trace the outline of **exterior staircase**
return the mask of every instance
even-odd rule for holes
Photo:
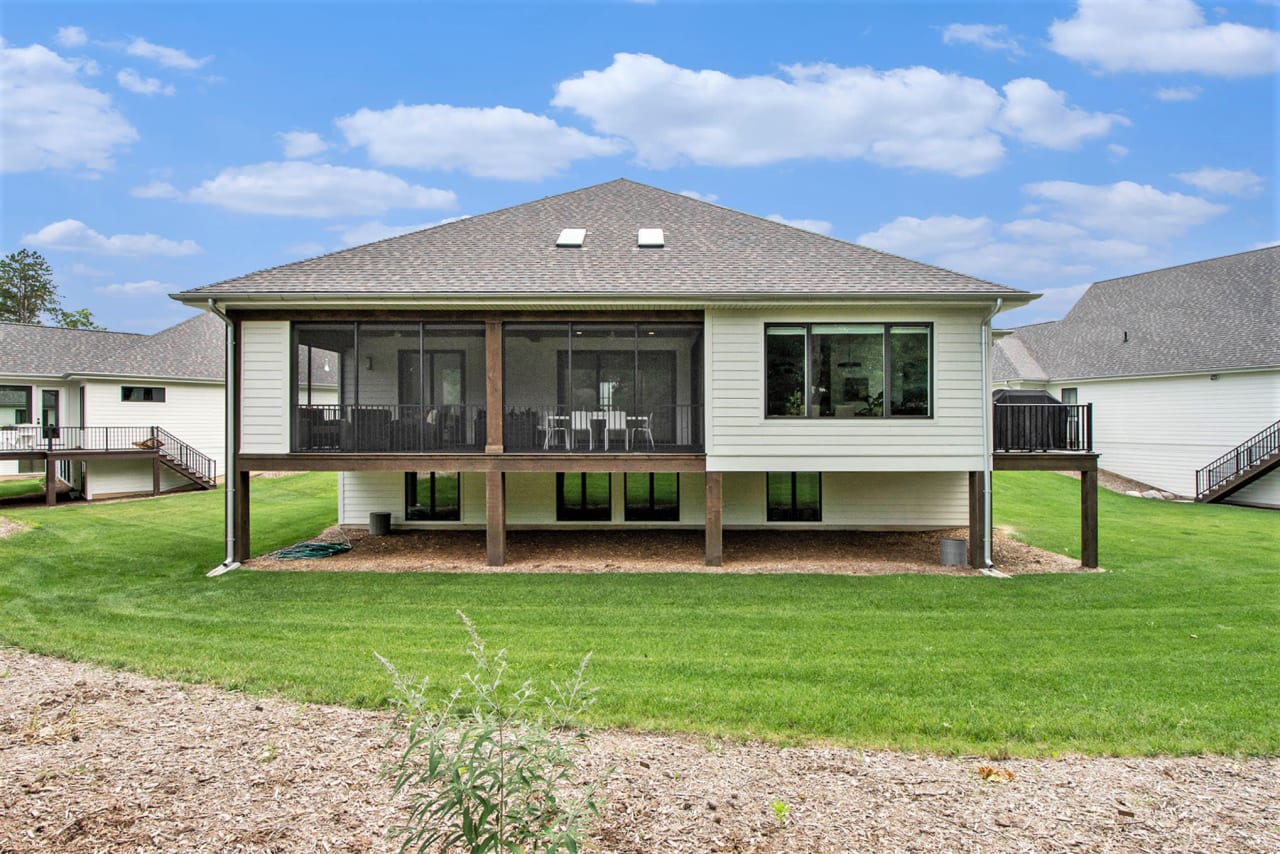
[[[162,428],[154,427],[152,433],[157,442],[156,448],[161,463],[190,480],[198,488],[207,490],[216,488],[216,468],[215,461]]]
[[[1277,421],[1196,473],[1197,502],[1210,503],[1219,501],[1266,474],[1280,467],[1280,421]]]

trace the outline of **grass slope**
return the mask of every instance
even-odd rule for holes
[[[509,647],[515,679],[564,676],[588,649],[601,699],[593,715],[597,724],[929,750],[1015,754],[1275,753],[1280,746],[1280,670],[1273,655],[1280,637],[1280,565],[1275,512],[1152,502],[1105,493],[1101,497],[1101,559],[1108,573],[1016,578],[679,575],[428,575],[234,572],[214,580],[202,574],[221,561],[221,493],[204,493],[126,503],[5,511],[40,528],[0,541],[0,640],[44,653],[303,700],[377,707],[388,699],[388,680],[372,657],[376,649],[408,672],[427,673],[441,693],[453,687],[464,667],[464,636],[453,610],[465,610],[494,647]],[[996,478],[997,520],[1037,545],[1078,555],[1078,485],[1055,474],[1006,474]],[[300,540],[334,520],[334,476],[311,474],[254,482],[254,550],[263,551]]]

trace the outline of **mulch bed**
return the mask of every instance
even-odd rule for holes
[[[1280,760],[1213,757],[1004,759],[945,757],[825,747],[781,747],[689,736],[603,731],[589,737],[585,772],[612,767],[591,848],[603,852],[987,851],[1258,851],[1280,851]],[[152,679],[7,649],[0,655],[0,851],[384,852],[396,849],[384,834],[406,814],[379,771],[391,757],[383,747],[391,724],[387,714],[301,704]],[[774,817],[774,800],[791,808],[784,826]]]
[[[292,571],[607,573],[634,572],[790,573],[870,575],[905,573],[923,574],[978,575],[976,570],[939,564],[941,537],[967,538],[967,529],[920,532],[812,531],[724,531],[724,566],[716,568],[705,567],[703,531],[637,530],[621,531],[549,530],[508,532],[506,566],[487,567],[485,537],[482,531],[396,531],[386,536],[370,536],[365,530],[332,527],[317,537],[316,541],[350,541],[353,550],[333,557],[310,560],[280,560],[267,555],[245,562],[249,569]],[[993,559],[999,571],[1012,575],[1052,572],[1087,572],[1077,560],[1029,546],[998,530],[993,542]]]

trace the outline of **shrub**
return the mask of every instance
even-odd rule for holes
[[[578,782],[576,759],[585,748],[581,719],[596,699],[584,676],[591,656],[587,654],[564,685],[551,681],[551,692],[541,695],[528,680],[513,690],[502,682],[507,666],[505,648],[491,657],[473,624],[459,610],[458,615],[471,639],[468,649],[475,666],[464,677],[468,688],[455,690],[442,705],[433,705],[426,696],[427,679],[416,682],[402,675],[389,661],[377,656],[393,677],[399,731],[393,740],[407,740],[398,758],[387,771],[395,779],[395,792],[408,792],[411,808],[407,824],[392,829],[393,838],[400,838],[400,850],[460,849],[471,852],[577,852],[589,818],[598,814],[597,781]]]

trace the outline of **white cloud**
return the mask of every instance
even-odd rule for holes
[[[706,194],[691,190],[683,190],[678,194],[694,199],[710,203],[715,203],[719,197],[713,194]]]
[[[620,141],[596,137],[558,124],[550,118],[506,107],[470,108],[436,105],[400,105],[383,111],[363,109],[335,121],[350,146],[366,146],[371,160],[376,164],[463,172],[479,177],[519,180],[536,180],[560,174],[576,160],[619,154],[624,149]]]
[[[118,72],[116,78],[119,85],[123,88],[134,93],[149,96],[159,94],[170,96],[174,95],[176,90],[173,85],[164,83],[156,78],[145,78],[133,69],[125,68]]]
[[[378,221],[372,221],[353,226],[334,226],[331,230],[337,231],[344,246],[362,245],[460,220],[467,217],[449,217],[435,222],[407,225],[391,225]]]
[[[993,321],[998,328],[1005,328],[1060,319],[1065,316],[1090,286],[1091,281],[1064,287],[1049,287],[1033,286],[1035,290],[1041,291],[1043,296],[1027,306],[999,314]]]
[[[1130,149],[1128,147],[1118,144],[1108,144],[1107,148],[1108,152],[1112,155],[1112,159],[1117,161],[1125,157],[1130,153]]]
[[[1065,21],[1056,19],[1050,28],[1050,48],[1065,57],[1109,71],[1188,72],[1226,76],[1240,76],[1272,73],[1280,64],[1280,34],[1273,30],[1232,23],[1207,24],[1202,10],[1191,0],[1080,0],[1075,16]]]
[[[108,285],[108,286],[96,288],[97,292],[116,297],[137,297],[163,295],[181,290],[181,288],[154,280],[145,280],[134,282]]]
[[[1053,219],[1074,224],[1089,230],[1136,240],[1160,240],[1174,237],[1227,211],[1227,206],[1212,203],[1198,197],[1160,191],[1150,186],[1124,181],[1108,185],[1088,185],[1065,181],[1047,181],[1028,185],[1024,188],[1030,195],[1048,201],[1054,206],[1050,215]]]
[[[68,26],[59,28],[55,36],[55,40],[59,46],[66,48],[75,48],[83,46],[88,43],[88,37],[86,32],[83,28],[75,26]]]
[[[130,193],[133,197],[147,199],[173,199],[180,198],[183,193],[170,183],[162,181],[154,181],[147,184],[130,189]]]
[[[85,167],[96,170],[111,168],[114,151],[137,140],[137,131],[112,106],[109,95],[81,84],[77,78],[77,65],[40,45],[23,48],[12,47],[0,40],[0,102],[5,106],[0,112],[0,161],[0,172],[23,172],[51,168]]]
[[[1263,178],[1249,170],[1234,170],[1207,167],[1192,172],[1180,173],[1173,175],[1179,180],[1207,192],[1242,197],[1253,197],[1260,193],[1265,182]]]
[[[69,251],[83,251],[106,255],[129,256],[149,256],[153,255],[175,257],[199,254],[204,250],[192,240],[174,241],[150,233],[138,235],[123,234],[110,236],[104,236],[77,220],[67,219],[46,226],[37,232],[24,236],[21,242],[41,248]]]
[[[393,208],[451,208],[457,206],[454,192],[410,184],[397,177],[384,172],[297,161],[264,163],[227,169],[189,192],[186,197],[192,201],[216,205],[234,211],[287,216],[328,217],[347,215],[379,215]]]
[[[1121,115],[1093,113],[1067,106],[1065,93],[1054,90],[1041,80],[1030,78],[1021,78],[1004,85],[1006,100],[1001,113],[1001,129],[1031,144],[1058,150],[1077,149],[1084,140],[1106,135],[1114,125],[1128,125],[1129,121]]]
[[[152,60],[165,67],[187,70],[195,70],[209,63],[214,57],[194,58],[181,50],[151,43],[142,38],[136,38],[125,47],[125,52],[129,55]]]
[[[1180,102],[1196,100],[1202,92],[1201,87],[1197,86],[1186,86],[1184,87],[1167,87],[1158,89],[1155,94],[1156,98],[1164,102]]]
[[[776,213],[765,216],[767,220],[820,234],[829,235],[833,228],[833,224],[827,221],[812,219],[796,219],[786,218]]]
[[[1007,27],[1003,25],[965,24],[950,24],[943,30],[943,40],[945,44],[972,44],[985,50],[1006,51],[1016,55],[1022,55],[1026,53],[1016,39],[1008,35]]]
[[[327,150],[329,146],[319,134],[313,132],[295,131],[277,133],[283,148],[284,156],[289,159],[307,158]]]
[[[109,275],[108,272],[78,262],[72,264],[69,271],[73,275],[87,277],[97,277]]]
[[[305,241],[288,245],[284,249],[285,253],[292,256],[303,257],[312,257],[322,254],[326,251],[326,247],[321,243],[313,241]]]
[[[572,109],[589,119],[597,132],[627,138],[635,147],[640,164],[661,169],[685,162],[721,166],[756,166],[798,158],[865,159],[884,165],[910,167],[969,176],[992,170],[1005,153],[994,125],[1003,101],[997,92],[980,80],[918,67],[880,72],[866,68],[844,68],[826,64],[784,67],[785,78],[766,76],[737,78],[715,70],[687,70],[648,55],[619,53],[610,67],[558,83],[553,105]]]
[[[995,224],[987,217],[968,218],[959,216],[932,216],[924,219],[908,216],[899,216],[876,231],[861,234],[854,242],[890,253],[904,255],[931,256],[946,252],[968,249],[990,242]]]

